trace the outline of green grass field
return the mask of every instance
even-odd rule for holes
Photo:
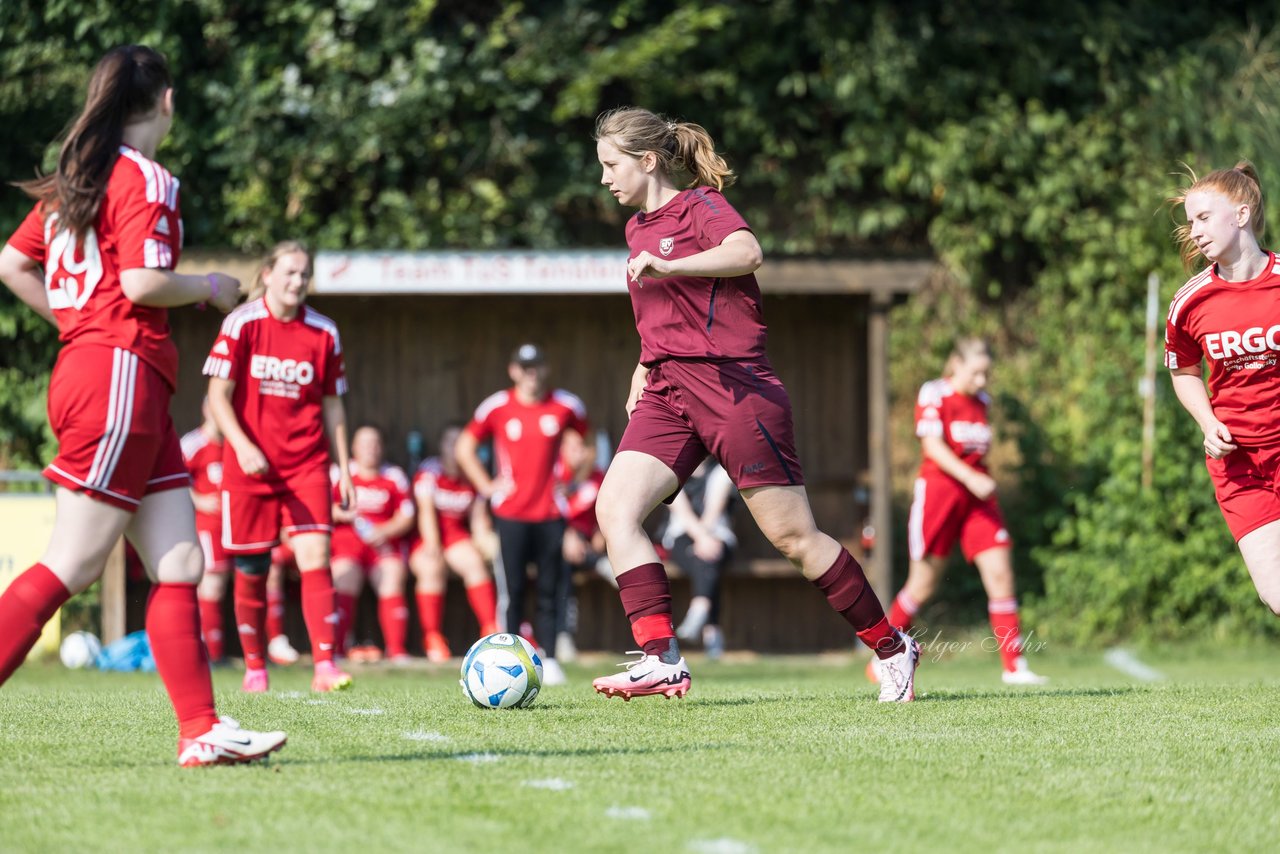
[[[1166,674],[1162,682],[1140,682],[1106,665],[1098,654],[1042,654],[1034,663],[1054,680],[1048,689],[1006,689],[999,683],[995,655],[974,653],[922,665],[915,704],[879,706],[854,656],[765,659],[712,665],[694,660],[694,692],[685,700],[606,701],[590,692],[589,678],[612,667],[613,658],[569,670],[571,685],[546,691],[530,710],[491,712],[473,708],[459,693],[454,668],[361,669],[354,691],[327,697],[308,693],[306,669],[274,670],[271,695],[242,696],[238,670],[219,670],[215,676],[221,710],[253,728],[286,728],[291,742],[269,765],[183,770],[175,766],[176,725],[156,677],[67,671],[56,665],[28,665],[0,691],[0,851],[98,850],[373,851],[609,851],[1146,850],[1273,850],[1280,829],[1280,658],[1273,647],[1220,655],[1204,649],[1143,652],[1141,660]]]

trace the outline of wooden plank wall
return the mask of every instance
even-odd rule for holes
[[[593,427],[604,428],[615,445],[626,423],[623,404],[639,347],[626,295],[476,297],[415,295],[400,297],[315,297],[314,307],[336,320],[343,338],[351,387],[347,402],[350,421],[374,420],[386,429],[388,456],[395,462],[406,464],[405,434],[417,428],[430,440],[447,420],[467,417],[484,397],[506,386],[506,363],[512,348],[529,339],[542,345],[549,355],[554,383],[578,394],[585,401]],[[844,295],[767,295],[770,358],[792,396],[801,458],[819,526],[854,547],[867,508],[855,504],[855,489],[866,485],[868,376],[866,369],[867,297]],[[848,636],[838,618],[829,619],[823,599],[797,578],[740,578],[726,592],[726,623],[732,646],[746,641],[748,628],[757,638],[756,648],[778,651],[829,648],[847,643]],[[174,335],[181,350],[180,386],[172,411],[180,432],[197,424],[204,384],[199,372],[220,320],[215,314],[184,310],[173,312]],[[581,646],[616,646],[612,639],[626,627],[590,617],[596,607],[584,607]],[[742,511],[737,525],[742,541],[740,562],[778,557]],[[584,598],[594,603],[616,593],[587,589]]]

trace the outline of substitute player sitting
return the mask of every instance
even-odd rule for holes
[[[1007,684],[1034,685],[1048,681],[1030,670],[1023,653],[1011,555],[1011,541],[995,496],[996,482],[988,473],[984,459],[993,439],[988,414],[990,399],[985,390],[992,361],[987,343],[977,338],[958,339],[948,359],[944,377],[924,384],[919,393],[916,409],[916,433],[921,439],[923,458],[908,521],[910,561],[908,580],[895,599],[889,615],[891,625],[908,632],[918,609],[934,595],[943,574],[947,558],[958,541],[966,560],[975,563],[988,596],[989,619],[1003,666],[1002,680]],[[868,678],[879,681],[877,660],[873,657],[868,666]]]
[[[351,448],[350,473],[355,492],[355,504],[349,509],[342,508],[337,471],[330,476],[334,486],[332,553],[332,569],[339,613],[337,641],[339,651],[343,651],[352,625],[359,595],[367,577],[375,592],[386,657],[396,664],[409,661],[406,645],[408,612],[404,591],[407,572],[404,556],[404,538],[413,528],[414,507],[409,495],[409,480],[402,469],[383,461],[383,439],[380,428],[364,424],[353,433]]]

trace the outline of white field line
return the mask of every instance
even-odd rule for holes
[[[1104,660],[1108,665],[1125,674],[1140,681],[1147,682],[1163,681],[1166,677],[1163,673],[1143,663],[1133,653],[1126,649],[1118,647],[1108,649],[1104,656]]]

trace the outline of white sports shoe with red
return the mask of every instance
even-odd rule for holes
[[[299,653],[291,644],[287,635],[277,635],[268,642],[267,657],[273,663],[280,666],[287,666],[297,663],[300,657]]]
[[[918,663],[920,651],[918,642],[909,636],[900,632],[899,636],[906,646],[903,651],[887,659],[880,659],[876,668],[879,676],[880,686],[879,702],[909,702],[914,700],[914,674]]]
[[[258,732],[242,729],[234,719],[222,717],[207,733],[195,738],[180,738],[178,744],[178,762],[181,767],[196,767],[245,763],[264,758],[286,745],[286,733],[280,731]]]
[[[1005,684],[1014,685],[1044,685],[1049,681],[1047,677],[1037,674],[1030,670],[1025,657],[1019,656],[1015,661],[1015,670],[1002,672],[1002,679]]]
[[[656,695],[683,698],[691,688],[691,679],[688,667],[683,656],[674,664],[663,663],[659,657],[645,654],[637,649],[627,654],[639,654],[641,659],[621,664],[627,672],[595,679],[592,684],[595,690],[607,697],[620,696],[627,702],[634,696]]]

